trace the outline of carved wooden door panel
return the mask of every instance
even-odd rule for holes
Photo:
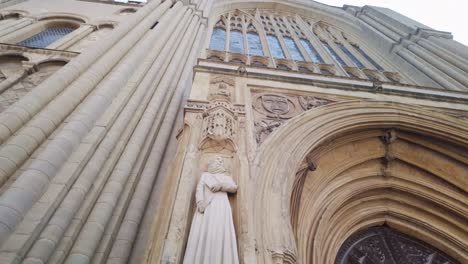
[[[385,226],[374,227],[354,235],[347,239],[340,250],[336,259],[335,264],[459,264],[459,262],[454,260],[446,254],[422,241],[406,235]]]

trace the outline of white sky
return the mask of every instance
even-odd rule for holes
[[[345,4],[359,6],[369,5],[386,7],[406,16],[423,24],[437,30],[451,32],[454,37],[454,39],[468,46],[468,0],[382,0],[316,0],[319,2],[329,5],[337,6],[341,7]]]

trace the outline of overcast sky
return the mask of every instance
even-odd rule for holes
[[[389,8],[397,12],[413,19],[434,29],[438,30],[451,32],[456,40],[468,46],[468,0],[398,0],[316,0],[319,2],[329,5],[337,6],[341,7],[345,4],[358,6],[371,5],[385,7]]]

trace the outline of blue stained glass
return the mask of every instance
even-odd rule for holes
[[[364,69],[365,67],[348,49],[342,44],[337,44],[340,48],[352,61],[355,65],[356,66],[360,69]]]
[[[259,35],[256,33],[251,32],[247,33],[247,38],[249,47],[249,51],[250,55],[254,55],[263,56],[262,46],[261,43]]]
[[[267,38],[273,58],[278,58],[282,59],[285,58],[284,54],[278,39],[276,36],[271,35],[267,35]]]
[[[301,42],[304,47],[310,56],[313,62],[319,64],[324,64],[324,61],[309,41],[305,39],[301,39]]]
[[[72,32],[75,29],[68,27],[50,27],[37,34],[18,43],[16,44],[23,46],[31,47],[36,48],[45,48],[54,42],[66,35]]]
[[[296,44],[292,38],[288,37],[284,37],[283,39],[284,39],[286,46],[287,46],[293,60],[300,61],[304,61],[304,58],[300,52]]]
[[[243,53],[243,36],[242,32],[236,30],[230,32],[230,52],[241,53]]]
[[[335,52],[329,44],[325,42],[322,42],[325,48],[332,57],[334,59],[342,66],[347,66],[346,64],[339,55]]]
[[[225,45],[226,31],[222,28],[214,28],[211,39],[210,44],[210,49],[215,50],[225,51]]]
[[[384,71],[384,69],[369,56],[361,49],[357,46],[352,46],[364,57],[375,67],[380,71]]]

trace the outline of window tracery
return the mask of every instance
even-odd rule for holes
[[[206,55],[208,59],[236,63],[240,63],[260,67],[270,67],[304,72],[311,72],[334,76],[343,76],[358,79],[380,80],[386,82],[394,82],[401,79],[397,73],[388,74],[381,65],[354,41],[352,36],[348,36],[339,28],[324,22],[281,11],[251,9],[245,10],[236,9],[220,16],[214,25],[209,46],[209,50]],[[366,70],[372,71],[371,78]]]

